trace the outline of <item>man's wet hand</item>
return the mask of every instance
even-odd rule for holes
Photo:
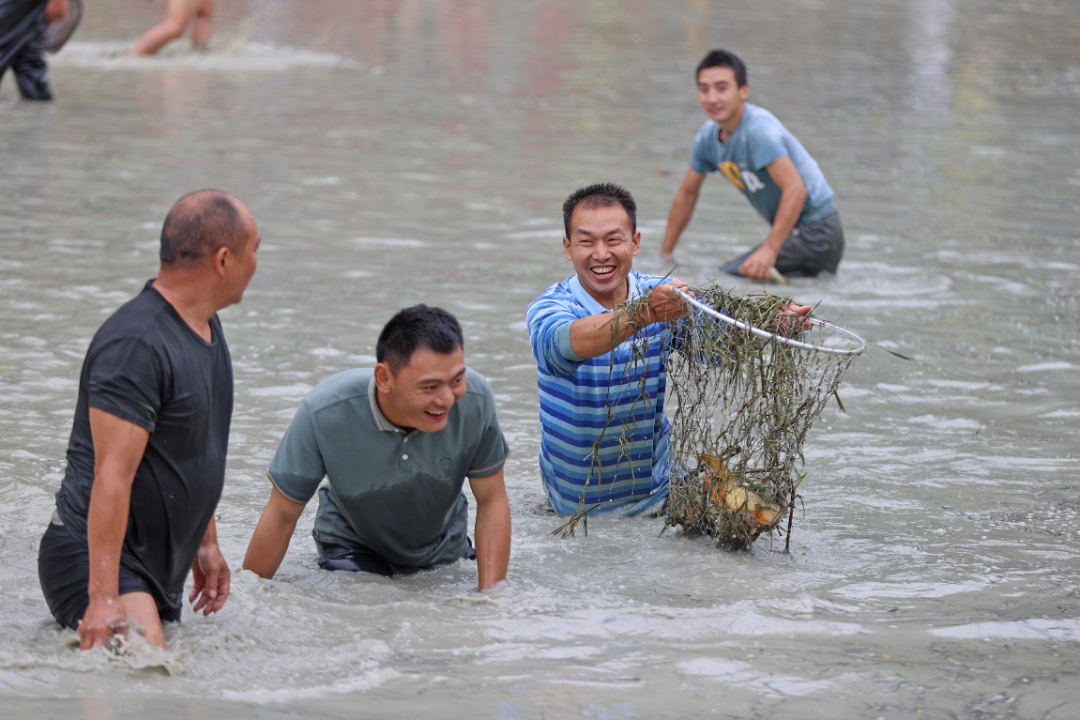
[[[656,286],[649,295],[648,303],[639,309],[638,313],[639,325],[644,326],[654,323],[673,320],[683,316],[688,312],[689,308],[685,301],[674,292],[675,287],[693,297],[685,283],[678,279],[674,279],[669,282]]]
[[[780,308],[780,312],[775,318],[771,329],[784,337],[789,337],[811,327],[811,323],[806,318],[812,309],[810,305],[797,305],[792,302],[788,302]]]
[[[62,20],[67,17],[69,10],[69,0],[49,0],[46,9],[46,18],[49,23],[54,23]]]
[[[230,591],[231,572],[217,544],[202,544],[192,567],[194,586],[189,598],[195,612],[203,611],[204,616],[219,611],[225,603]]]
[[[111,597],[91,598],[83,617],[77,628],[80,638],[80,650],[86,650],[105,645],[111,636],[115,634],[127,636],[127,622],[126,615],[117,595]]]
[[[740,272],[745,276],[753,280],[763,282],[769,279],[769,272],[774,267],[777,257],[777,252],[764,245],[755,250],[744,262],[740,268]]]

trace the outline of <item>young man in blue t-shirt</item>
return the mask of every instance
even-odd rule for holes
[[[661,254],[669,262],[679,238],[691,217],[707,172],[720,172],[743,194],[772,227],[764,243],[721,268],[725,272],[761,281],[769,279],[774,270],[785,276],[817,276],[821,271],[835,272],[844,251],[843,231],[831,190],[816,162],[796,139],[769,111],[746,102],[749,92],[745,66],[737,56],[724,50],[712,50],[697,67],[698,99],[708,118],[695,138],[690,167],[676,195],[670,211]]]

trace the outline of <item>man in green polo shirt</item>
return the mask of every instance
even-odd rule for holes
[[[497,419],[494,397],[485,379],[464,365],[462,329],[456,319],[444,310],[419,305],[402,310],[385,325],[377,341],[375,369],[351,369],[322,381],[301,404],[270,465],[271,494],[247,551],[243,567],[265,578],[273,577],[283,559],[298,519],[308,501],[318,490],[319,504],[313,532],[321,568],[369,572],[387,576],[446,565],[463,558],[477,559],[481,591],[504,579],[508,565],[511,521],[502,468],[509,451]],[[477,502],[475,553],[467,536],[468,502],[461,492],[466,476]]]

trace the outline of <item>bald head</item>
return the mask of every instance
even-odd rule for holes
[[[235,256],[240,254],[250,233],[248,214],[233,196],[219,190],[207,189],[191,193],[178,200],[167,216],[161,234],[160,260],[163,264],[173,266],[191,266],[206,258],[222,247],[227,247]]]

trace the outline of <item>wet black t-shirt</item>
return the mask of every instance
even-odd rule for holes
[[[148,580],[159,607],[178,607],[186,578],[222,492],[233,396],[233,382],[230,355],[216,314],[210,321],[212,342],[205,342],[150,283],[143,291],[116,311],[101,327],[90,344],[81,373],[78,401],[67,453],[68,466],[56,499],[58,515],[74,537],[86,542],[88,510],[94,475],[94,452],[88,408],[96,408],[146,429],[151,435],[133,482],[127,530],[120,563]]]

